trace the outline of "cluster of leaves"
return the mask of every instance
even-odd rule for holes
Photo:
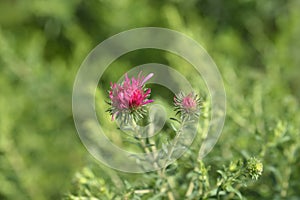
[[[94,173],[90,170],[92,169],[86,167],[80,172],[76,173],[75,177],[73,181],[73,189],[64,199],[72,200],[87,199],[95,200],[98,199],[109,200],[113,199],[113,194],[108,189],[107,184],[103,178],[96,177]]]
[[[223,166],[223,169],[217,171],[220,175],[217,180],[210,180],[210,167],[206,167],[202,161],[199,161],[192,170],[186,174],[185,181],[190,184],[184,184],[184,187],[178,185],[174,186],[177,181],[176,173],[181,170],[178,165],[182,163],[171,164],[166,171],[167,178],[153,172],[144,174],[143,177],[143,184],[136,186],[125,180],[122,181],[122,189],[116,187],[114,183],[110,181],[106,181],[100,177],[98,177],[88,168],[84,168],[81,172],[77,173],[73,181],[73,187],[70,193],[64,198],[69,200],[86,199],[132,199],[136,200],[147,199],[155,200],[164,199],[218,199],[244,199],[239,189],[246,186],[250,178],[257,179],[262,171],[262,163],[254,157],[244,161],[240,160],[231,163],[227,166]],[[185,193],[179,194],[183,189],[185,189]]]

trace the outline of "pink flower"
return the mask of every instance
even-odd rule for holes
[[[111,90],[109,91],[109,95],[111,108],[107,110],[112,116],[113,121],[115,117],[117,118],[123,115],[134,114],[135,119],[137,116],[141,117],[145,112],[144,105],[148,104],[153,102],[153,100],[148,99],[151,93],[151,89],[144,88],[145,83],[154,75],[151,73],[145,77],[141,75],[141,71],[137,78],[132,77],[131,80],[126,73],[125,76],[125,80],[120,84],[115,83],[111,83]]]
[[[197,109],[197,103],[192,94],[190,94],[186,96],[182,99],[182,107],[186,109],[186,110],[193,111]]]
[[[200,110],[202,102],[200,98],[196,95],[194,93],[190,93],[187,95],[186,95],[182,92],[177,95],[174,98],[175,111],[177,111],[176,115],[180,113],[182,117],[188,116],[189,117],[194,116],[198,117],[200,113]]]

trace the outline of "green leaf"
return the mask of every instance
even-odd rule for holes
[[[177,121],[175,122],[181,123],[181,121],[176,118],[171,117],[170,120]]]
[[[176,132],[178,131],[178,130],[173,123],[170,123],[172,129]]]
[[[219,173],[223,179],[227,179],[227,177],[226,173],[221,170],[217,170],[217,173]]]
[[[235,194],[241,199],[243,199],[242,195],[238,190],[234,188],[230,185],[227,185],[226,187],[226,191],[229,192],[231,192]]]

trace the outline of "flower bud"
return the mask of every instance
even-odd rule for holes
[[[256,179],[257,180],[262,174],[263,170],[263,166],[262,162],[258,159],[254,157],[252,157],[248,159],[247,162],[246,168],[248,173],[252,179]]]
[[[177,114],[180,114],[182,118],[187,117],[199,117],[200,113],[200,109],[202,104],[202,102],[198,95],[193,94],[195,93],[190,93],[187,95],[186,95],[182,92],[177,95],[174,98],[175,111],[177,111],[176,115]]]

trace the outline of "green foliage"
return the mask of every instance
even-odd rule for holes
[[[109,200],[113,198],[113,196],[109,190],[107,188],[105,180],[101,178],[97,178],[93,172],[88,168],[84,168],[81,173],[76,173],[75,178],[73,181],[74,186],[74,190],[70,192],[73,194],[68,195],[65,199],[73,200],[82,199],[98,199]]]
[[[215,181],[210,180],[210,167],[207,168],[201,160],[187,174],[185,178],[186,184],[184,184],[185,193],[181,193],[181,190],[175,189],[180,187],[177,183],[181,177],[176,175],[181,173],[177,171],[184,169],[179,167],[182,163],[180,162],[177,164],[168,167],[166,174],[162,171],[146,173],[143,177],[143,184],[136,186],[131,185],[127,180],[123,180],[123,186],[121,191],[113,182],[106,183],[105,180],[95,176],[89,168],[84,168],[82,172],[76,174],[71,193],[67,195],[66,199],[153,199],[154,200],[165,199],[244,199],[239,189],[242,187],[246,187],[246,183],[249,182],[249,178],[253,178],[257,179],[262,173],[262,163],[253,156],[246,161],[239,160],[234,162],[231,162],[229,166],[223,166],[223,169],[216,171],[219,175],[218,179]]]
[[[188,179],[195,183],[191,195],[205,194],[210,195],[214,187],[222,187],[219,191],[221,198],[237,198],[241,195],[249,199],[299,199],[300,177],[299,105],[300,95],[300,57],[298,56],[300,48],[300,4],[298,0],[281,1],[239,0],[228,1],[218,0],[173,0],[169,1],[95,0],[44,1],[40,0],[5,0],[0,2],[0,184],[0,199],[61,199],[69,190],[74,198],[80,195],[100,199],[122,197],[129,199],[158,199],[168,197],[156,191],[162,184],[156,174],[134,175],[112,171],[102,166],[84,167],[96,162],[91,158],[78,138],[72,119],[71,100],[73,82],[78,68],[88,52],[100,42],[112,35],[131,28],[146,26],[156,26],[174,29],[189,35],[205,47],[220,69],[225,84],[227,96],[227,118],[221,137],[211,153],[200,163],[195,163],[197,155],[193,154],[198,148],[197,144],[174,165],[169,166],[171,188],[181,197],[189,187]],[[199,87],[199,91],[205,91],[205,84],[198,81],[193,68],[182,59],[171,54],[153,50],[142,50],[121,57],[111,65],[98,84],[108,90],[110,81],[115,81],[131,67],[148,62],[156,62],[170,65],[184,75],[195,86]],[[247,179],[247,187],[242,187],[238,181],[231,181],[237,172],[231,169],[244,169],[245,162],[253,155],[261,160],[264,170],[261,177],[255,183]],[[135,151],[134,147],[122,141],[122,133],[116,130],[109,116],[100,116],[101,122],[110,131],[108,136],[116,145]],[[172,108],[163,99],[171,99],[172,95],[161,88],[153,90],[153,98],[157,99],[165,105],[167,112]],[[106,93],[96,92],[97,110],[107,110],[104,100]],[[204,113],[199,132],[206,132],[208,115]],[[74,181],[75,186],[71,187],[73,174],[83,168],[85,169],[76,175]],[[243,165],[234,160],[242,159]],[[253,173],[253,163],[249,169]],[[166,140],[167,136],[162,136],[162,140]]]

